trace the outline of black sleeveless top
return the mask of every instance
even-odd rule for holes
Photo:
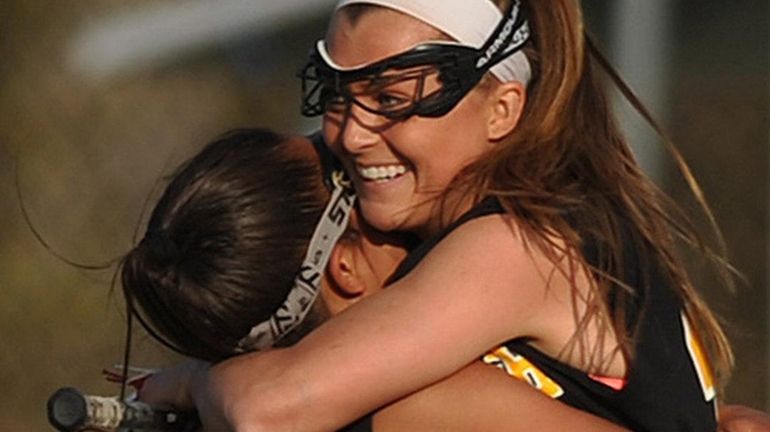
[[[624,282],[640,292],[637,304],[629,306],[628,316],[630,320],[640,320],[634,350],[634,357],[629,365],[624,388],[616,390],[594,379],[587,374],[539,351],[523,339],[512,339],[500,348],[516,359],[523,358],[526,365],[522,377],[532,385],[544,391],[544,380],[549,382],[551,396],[574,407],[604,418],[635,431],[696,431],[701,432],[716,431],[716,400],[710,375],[699,344],[683,314],[681,301],[674,293],[670,282],[656,270],[640,276],[638,255],[629,247],[625,254]],[[496,199],[487,198],[438,234],[420,245],[407,256],[391,278],[391,283],[406,275],[444,238],[456,228],[470,220],[504,211]],[[587,238],[583,250],[586,260],[593,265],[597,261],[597,246]],[[368,415],[348,431],[371,431],[371,419]]]

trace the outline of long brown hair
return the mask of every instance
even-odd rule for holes
[[[646,109],[594,47],[586,33],[579,0],[523,0],[534,37],[524,49],[532,67],[533,78],[527,89],[527,101],[522,118],[513,133],[490,154],[468,166],[456,177],[450,189],[478,197],[496,195],[508,213],[514,216],[528,243],[540,250],[556,264],[569,256],[566,276],[573,280],[581,265],[594,275],[592,288],[587,298],[579,299],[587,305],[586,313],[576,317],[577,331],[564,354],[576,349],[589,368],[601,372],[613,354],[603,352],[604,343],[611,332],[617,337],[619,350],[627,360],[632,359],[638,319],[645,311],[639,310],[636,321],[625,315],[646,286],[633,287],[625,283],[625,251],[633,247],[638,263],[632,263],[644,275],[654,267],[660,268],[670,280],[705,348],[719,388],[724,388],[734,363],[730,345],[716,318],[691,284],[682,260],[676,253],[677,241],[693,246],[715,264],[725,284],[732,288],[732,269],[725,259],[722,237],[697,183],[679,153]],[[705,245],[684,213],[642,171],[636,162],[613,115],[596,70],[597,66],[614,82],[629,101],[663,138],[677,165],[714,228],[720,249],[715,253]],[[342,11],[353,22],[379,6],[349,5]],[[589,240],[597,246],[596,262],[590,264],[581,259],[583,243]],[[456,214],[445,194],[437,203],[440,217]],[[591,322],[599,326],[599,335],[593,343],[587,340],[586,328]],[[491,0],[502,10],[506,10],[512,0]],[[492,84],[488,76],[480,86]]]
[[[478,196],[497,196],[506,210],[515,217],[528,242],[541,250],[555,262],[561,256],[579,256],[583,242],[590,238],[598,245],[597,264],[582,264],[595,276],[586,314],[578,319],[578,330],[570,347],[588,355],[589,366],[601,369],[601,340],[612,330],[617,337],[620,349],[627,359],[632,358],[636,326],[627,324],[626,310],[639,294],[635,288],[624,284],[624,250],[632,246],[637,252],[642,274],[653,265],[659,267],[671,281],[708,354],[718,386],[723,387],[731,371],[733,359],[729,344],[715,317],[691,284],[683,262],[676,252],[677,240],[693,245],[717,263],[727,284],[732,284],[726,261],[706,247],[681,211],[639,168],[614,118],[595,67],[609,67],[586,37],[579,0],[539,0],[526,2],[534,37],[525,51],[532,65],[534,78],[528,87],[527,102],[523,116],[513,133],[490,155],[465,168],[454,186],[466,188]],[[584,331],[588,322],[600,317],[605,312],[610,322],[600,330],[599,342],[586,347]],[[677,163],[709,217],[710,213],[695,182],[675,148],[671,147]],[[606,71],[649,121],[648,114],[612,70]],[[509,0],[495,0],[502,10]],[[554,242],[554,233],[565,245]]]

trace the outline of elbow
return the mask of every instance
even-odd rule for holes
[[[234,432],[261,432],[268,431],[272,432],[307,431],[315,430],[308,422],[301,404],[297,400],[296,392],[291,389],[285,389],[279,392],[264,392],[258,397],[245,398],[225,407],[228,419]]]

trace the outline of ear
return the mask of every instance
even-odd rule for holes
[[[526,97],[526,90],[520,82],[516,81],[502,83],[497,83],[490,91],[490,98],[492,103],[488,126],[488,139],[491,141],[498,141],[511,133],[517,125],[522,114]]]
[[[343,299],[350,300],[360,297],[364,294],[366,286],[358,273],[358,269],[356,261],[357,255],[354,249],[355,245],[351,242],[344,239],[340,239],[332,251],[327,268],[333,283],[331,284],[335,294]]]

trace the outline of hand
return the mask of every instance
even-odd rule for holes
[[[241,361],[249,355],[242,355],[214,366],[203,361],[191,359],[168,368],[161,369],[146,380],[138,396],[140,401],[153,405],[170,405],[181,411],[196,410],[202,424],[202,431],[230,432],[234,431],[243,432],[254,430],[255,424],[248,419],[249,409],[241,404],[244,385],[248,389],[248,380],[253,371]],[[226,414],[234,418],[225,420]]]
[[[126,400],[136,398],[138,393],[141,389],[147,379],[154,374],[158,373],[160,369],[152,369],[129,366],[126,368],[122,365],[116,365],[111,368],[106,368],[102,370],[103,377],[109,382],[120,384],[126,383],[125,384],[133,389],[133,393],[125,395]],[[126,370],[128,371],[128,375],[123,375]]]
[[[191,410],[195,408],[190,395],[191,382],[200,375],[204,375],[210,366],[209,363],[198,360],[190,359],[171,367],[163,369],[149,376],[144,383],[138,396],[139,400],[154,405],[166,404],[171,405],[180,410]]]
[[[720,408],[720,417],[719,432],[770,432],[770,416],[766,413],[744,406],[736,405],[728,405]]]

